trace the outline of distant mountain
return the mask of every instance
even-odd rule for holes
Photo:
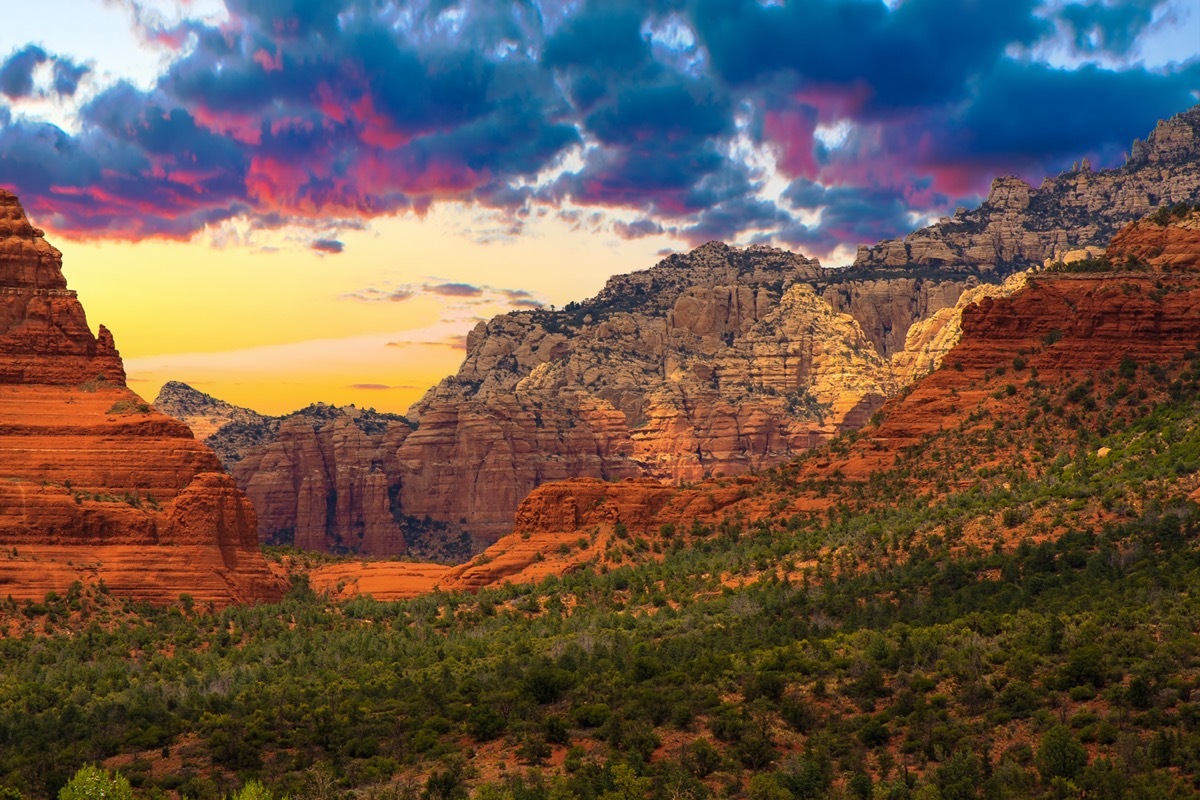
[[[1057,258],[1068,251],[1092,247],[1103,249],[1120,228],[1160,207],[1200,200],[1200,105],[1160,123],[1144,142],[1135,140],[1125,164],[1116,169],[1093,171],[1085,160],[1067,172],[1047,179],[1037,189],[1015,177],[996,178],[986,201],[976,210],[959,209],[955,215],[908,235],[904,240],[886,240],[872,247],[861,247],[853,265],[856,271],[881,272],[933,269],[987,275],[1004,275]]]
[[[249,409],[236,406],[195,389],[185,383],[170,381],[163,385],[153,404],[158,410],[187,424],[197,438],[203,440],[216,450],[226,468],[230,469],[241,457],[243,448],[234,443],[221,449],[217,449],[214,434],[226,427],[235,424],[248,430],[256,429],[271,430],[270,418]],[[256,439],[253,443],[260,444],[266,441],[265,436]]]
[[[170,381],[164,384],[154,402],[155,408],[187,424],[194,434],[215,450],[227,469],[231,470],[253,448],[272,444],[278,440],[282,424],[290,420],[302,420],[320,431],[329,423],[343,418],[351,420],[355,426],[368,435],[382,434],[393,422],[412,427],[404,416],[351,406],[341,407],[318,403],[281,416],[264,415],[247,408],[233,405],[178,381]]]
[[[275,418],[227,403],[180,382],[167,382],[153,405],[187,424],[215,451],[256,506],[260,539],[266,543],[292,545],[305,549],[338,552],[360,552],[388,555],[410,553],[430,558],[462,559],[470,550],[451,536],[435,536],[427,542],[417,535],[424,521],[411,521],[395,511],[392,475],[397,447],[413,428],[405,417],[352,406],[337,407],[319,403]]]

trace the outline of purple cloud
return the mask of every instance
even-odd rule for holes
[[[709,237],[782,239],[823,253],[840,243],[854,244],[906,232],[910,212],[943,212],[976,199],[998,172],[1039,179],[1086,155],[1098,166],[1110,166],[1157,121],[1194,105],[1200,89],[1200,57],[1155,70],[1129,61],[1143,37],[1172,6],[1170,0],[1081,0],[1046,9],[1036,0],[990,3],[949,0],[811,0],[783,5],[744,0],[581,2],[533,13],[527,3],[470,2],[450,15],[443,3],[417,5],[401,16],[370,0],[228,0],[224,23],[187,22],[163,31],[141,19],[142,33],[178,53],[152,88],[113,84],[79,102],[77,128],[67,131],[0,107],[0,185],[17,191],[40,224],[68,236],[123,239],[188,238],[203,228],[242,216],[264,227],[337,218],[350,223],[454,200],[499,210],[520,221],[535,206],[550,206],[584,225],[628,238],[664,233],[693,242]],[[0,61],[0,94],[15,104],[41,91],[73,98],[89,68],[29,44]],[[1028,55],[1051,42],[1099,61],[1076,69],[1055,68]],[[819,222],[799,223],[799,180],[820,188]],[[779,201],[765,191],[771,161],[794,195]],[[321,252],[341,252],[331,238],[312,243]],[[52,88],[35,85],[49,62]],[[607,209],[635,222],[612,222]]]

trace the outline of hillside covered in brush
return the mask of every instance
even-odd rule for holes
[[[1102,263],[1042,272],[1009,298],[984,300],[963,315],[963,337],[940,369],[883,407],[870,425],[783,467],[647,494],[644,483],[573,481],[545,486],[527,500],[519,518],[531,538],[556,529],[558,546],[542,555],[574,564],[536,583],[502,582],[471,593],[434,588],[416,599],[384,603],[365,595],[337,602],[312,591],[322,567],[291,561],[292,591],[282,604],[211,611],[187,602],[168,609],[133,606],[91,586],[3,610],[7,674],[0,695],[0,784],[48,798],[86,761],[117,769],[147,796],[218,797],[254,777],[292,796],[536,798],[1169,798],[1193,796],[1200,784],[1200,650],[1195,633],[1200,557],[1200,248],[1183,258],[1200,215],[1187,211],[1125,231]]]

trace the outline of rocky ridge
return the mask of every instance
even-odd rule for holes
[[[793,515],[826,515],[848,503],[871,509],[890,502],[907,504],[917,495],[933,505],[950,492],[1009,490],[1010,484],[1038,477],[1064,454],[1103,459],[1108,453],[1078,446],[1084,431],[1124,424],[1148,413],[1151,405],[1187,388],[1170,380],[1170,369],[1196,353],[1200,328],[1200,211],[1163,225],[1144,221],[1119,232],[1103,261],[1017,276],[966,305],[951,332],[960,339],[941,355],[942,366],[916,380],[909,391],[889,399],[871,424],[778,470],[675,487],[647,478],[608,482],[585,477],[543,484],[524,499],[515,515],[515,529],[468,564],[455,567],[394,563],[337,564],[312,570],[313,585],[344,597],[367,592],[382,601],[446,589],[475,589],[510,582],[534,582],[631,549],[630,542],[652,543],[644,558],[684,537],[705,536],[734,519],[733,530],[752,530],[758,523],[779,525]],[[1004,546],[1006,524],[997,517],[977,520],[955,533],[976,546]],[[1061,535],[1050,514],[1007,535],[1024,537]],[[1041,449],[1025,447],[1021,434],[1038,419]],[[1187,469],[1180,487],[1200,498],[1200,476]],[[1093,498],[1098,523],[1112,518],[1099,498]],[[1127,258],[1136,252],[1158,252],[1162,262]],[[1021,515],[1030,510],[1004,507]]]
[[[196,441],[186,426],[154,411],[125,386],[124,369],[110,333],[104,327],[93,337],[81,305],[61,273],[61,256],[29,222],[16,197],[0,189],[0,545],[0,596],[39,600],[49,591],[65,592],[74,581],[103,582],[112,593],[157,602],[175,602],[183,592],[200,601],[219,604],[279,598],[280,587],[257,549],[254,508],[221,467],[211,450]]]
[[[638,476],[679,483],[770,467],[865,423],[888,395],[937,367],[960,338],[962,311],[985,297],[1006,297],[1019,289],[1024,278],[1002,279],[1050,259],[1090,258],[1117,226],[1161,203],[1200,193],[1200,108],[1160,125],[1121,169],[1093,172],[1085,166],[1046,181],[1038,191],[1014,179],[1000,179],[984,206],[913,234],[908,243],[885,243],[863,253],[853,269],[829,270],[802,256],[762,246],[740,249],[713,242],[645,270],[612,278],[596,297],[561,309],[514,312],[480,324],[470,333],[460,371],[435,385],[408,413],[421,424],[389,453],[367,445],[362,459],[387,476],[390,519],[433,542],[470,534],[477,549],[511,529],[511,514],[528,491],[546,482],[582,476],[613,480]],[[280,498],[258,504],[269,531],[290,531],[292,517],[320,521],[319,508],[332,509],[333,492],[301,514],[284,511],[315,491],[298,492],[297,457],[274,458],[252,496]],[[375,525],[354,510],[360,528]],[[941,250],[911,243],[937,240]]]
[[[674,490],[628,482],[610,486],[590,479],[544,485],[529,495],[516,514],[516,536],[576,535],[581,530],[620,523],[631,531],[652,532],[665,525],[683,528],[694,522],[715,523],[732,514],[750,525],[758,518],[824,510],[839,502],[838,486],[866,484],[901,462],[918,457],[936,462],[953,443],[993,437],[1005,420],[1034,419],[1044,412],[1062,414],[1062,433],[1069,441],[1083,422],[1077,415],[1042,404],[1038,393],[1061,390],[1061,403],[1087,409],[1087,396],[1098,383],[1113,391],[1103,407],[1094,410],[1097,426],[1118,415],[1139,416],[1139,396],[1123,380],[1142,369],[1167,392],[1159,370],[1193,354],[1200,339],[1200,275],[1177,267],[1183,253],[1190,253],[1189,264],[1200,264],[1200,241],[1195,238],[1196,215],[1172,225],[1137,224],[1122,230],[1107,253],[1114,266],[1103,272],[1063,270],[1028,276],[1008,294],[985,296],[962,311],[959,342],[944,355],[943,366],[915,383],[910,391],[887,402],[876,421],[838,448],[821,450],[783,474],[766,478],[746,476],[735,482],[713,481]],[[1135,247],[1160,248],[1173,256],[1161,265],[1123,261]],[[1026,470],[1035,470],[1058,454],[1019,453]],[[983,480],[977,474],[959,490]],[[924,470],[935,480],[940,469]],[[920,491],[939,490],[930,484]]]
[[[215,446],[214,434],[225,428],[236,426],[249,430],[261,427],[270,429],[270,418],[247,408],[237,406],[197,390],[187,384],[175,381],[170,381],[163,385],[153,403],[156,409],[185,423],[198,439],[205,440],[218,454],[227,469],[240,458],[243,450],[250,445],[231,442],[224,453]]]
[[[1102,248],[1125,225],[1163,206],[1200,200],[1200,105],[1160,123],[1145,141],[1135,140],[1125,164],[1116,169],[1093,171],[1085,160],[1076,168],[1046,180],[1036,188],[1015,177],[996,178],[985,202],[975,210],[960,209],[952,216],[898,240],[888,240],[871,247],[860,247],[853,266],[858,271],[930,270],[1002,276],[1060,258],[1069,251],[1093,247]]]

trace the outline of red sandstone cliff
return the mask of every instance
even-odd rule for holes
[[[185,425],[154,411],[125,386],[124,369],[110,333],[101,326],[99,337],[90,334],[83,308],[61,274],[61,256],[28,221],[16,197],[0,189],[0,595],[40,600],[49,590],[64,592],[73,581],[102,582],[114,593],[155,602],[171,602],[185,592],[201,602],[223,603],[278,599],[281,589],[258,550],[253,507],[220,465],[212,451],[196,441]]]
[[[1108,258],[1118,265],[1131,259],[1136,262],[1142,262],[1157,270],[1200,270],[1200,204],[1190,209],[1180,206],[1173,212],[1165,209],[1152,218],[1140,221],[1124,229],[1114,238],[1107,251]]]

